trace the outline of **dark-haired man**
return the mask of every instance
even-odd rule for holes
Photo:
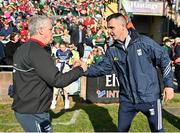
[[[161,94],[156,67],[158,67],[162,70],[163,74],[164,87],[163,92],[163,97],[165,101],[172,99],[174,97],[173,82],[173,76],[171,68],[171,62],[168,55],[161,46],[147,36],[141,35],[135,30],[127,28],[127,23],[126,19],[123,15],[119,13],[115,13],[107,17],[108,33],[112,36],[114,40],[114,44],[110,46],[105,55],[104,60],[96,65],[93,65],[88,68],[87,75],[93,77],[108,74],[113,71],[115,72],[120,84],[120,104],[118,122],[118,132],[125,132],[129,131],[130,126],[133,119],[138,112],[141,112],[146,115],[152,132],[162,132],[164,131],[162,123]]]

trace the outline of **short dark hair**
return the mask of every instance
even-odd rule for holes
[[[116,13],[109,15],[106,19],[107,23],[108,22],[112,19],[115,19],[119,17],[122,17],[126,20],[125,16],[121,13]]]
[[[11,41],[15,41],[15,36],[20,34],[16,32],[12,32],[10,35],[10,39]]]

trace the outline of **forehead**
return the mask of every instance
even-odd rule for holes
[[[119,24],[117,19],[111,19],[112,20],[108,21],[107,25],[109,29],[110,28],[117,26]]]
[[[52,28],[52,24],[51,21],[47,21],[46,23],[46,27],[51,28]]]
[[[52,22],[51,21],[47,21],[47,25],[52,26]]]
[[[65,44],[60,44],[61,49],[62,48],[66,47]]]

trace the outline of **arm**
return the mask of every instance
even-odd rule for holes
[[[36,49],[32,49],[30,56],[31,63],[35,69],[35,70],[38,74],[38,76],[48,84],[48,85],[57,87],[61,88],[66,86],[75,81],[81,76],[84,74],[85,66],[81,67],[77,67],[73,69],[68,72],[64,73],[59,72],[54,63],[50,55],[43,49],[38,49],[38,51],[36,47]]]
[[[163,100],[168,101],[166,100],[170,100],[174,97],[173,80],[173,74],[171,66],[171,61],[169,57],[167,52],[158,44],[152,40],[151,40],[147,43],[151,44],[150,47],[150,55],[152,60],[155,61],[155,65],[159,67],[161,69],[163,76],[164,87],[163,94]]]
[[[107,51],[106,54],[103,58],[103,61],[97,64],[94,64],[89,67],[86,73],[87,76],[92,77],[96,77],[106,75],[112,73],[113,69],[113,65],[111,59],[110,60],[110,56]]]

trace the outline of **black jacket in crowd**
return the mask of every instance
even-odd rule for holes
[[[13,65],[13,56],[16,50],[20,45],[21,47],[21,43],[19,41],[15,43],[14,43],[10,41],[10,42],[7,43],[5,48],[5,52],[6,56],[4,59],[4,63],[7,65]]]

